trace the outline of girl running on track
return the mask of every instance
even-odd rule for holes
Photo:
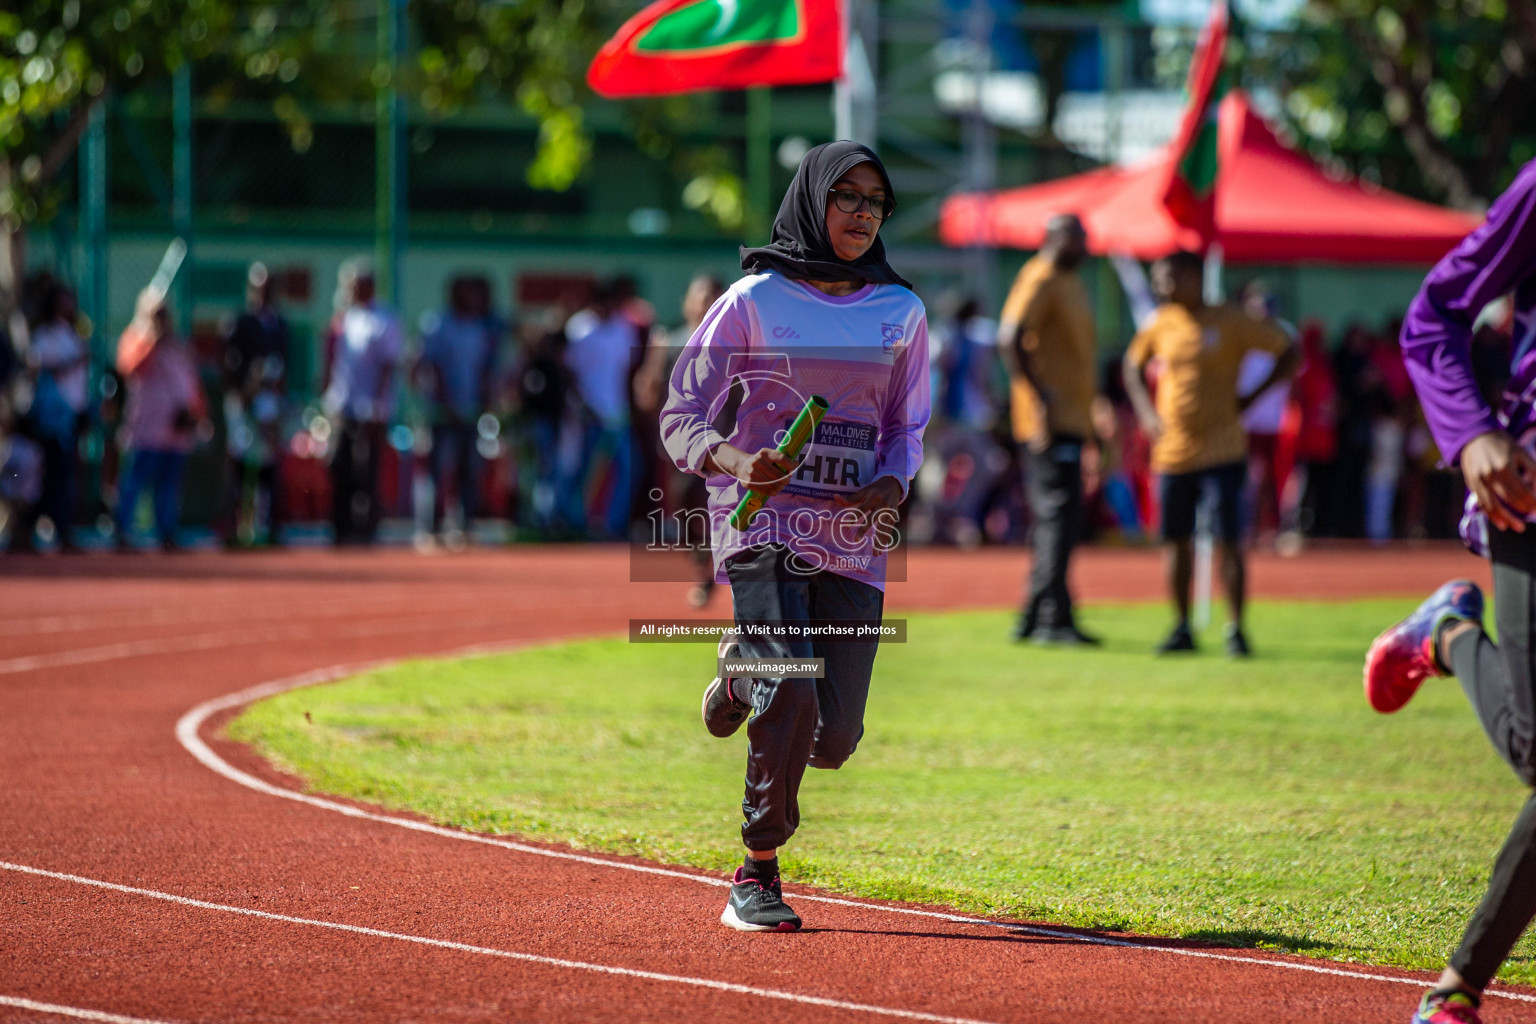
[[[704,691],[704,725],[717,737],[731,736],[747,721],[748,749],[742,838],[748,852],[735,877],[722,923],[746,931],[795,931],[801,919],[783,902],[776,853],[799,826],[797,794],[806,766],[836,770],[859,743],[883,608],[883,592],[896,512],[922,459],[922,435],[930,413],[927,329],[924,306],[886,261],[878,230],[896,206],[889,176],[872,150],[847,141],[818,146],[806,154],[778,211],[769,245],[741,250],[744,276],[715,302],[675,366],[661,420],[664,445],[679,468],[706,476],[717,580],[731,586],[736,630],[721,642],[718,657],[749,660],[822,659],[822,675],[807,667],[778,665],[745,677],[717,676]],[[811,395],[826,397],[830,408],[797,464],[775,446]],[[773,497],[743,532],[729,525],[729,516],[748,487]],[[865,629],[850,639],[828,639],[827,626]]]
[[[1409,310],[1402,334],[1402,354],[1441,452],[1462,469],[1470,493],[1461,533],[1473,551],[1492,560],[1499,645],[1482,630],[1483,595],[1475,584],[1462,579],[1442,585],[1415,613],[1377,637],[1366,659],[1366,694],[1376,711],[1391,712],[1406,704],[1426,677],[1455,674],[1495,748],[1525,784],[1536,787],[1536,529],[1536,257],[1536,163],[1527,163],[1481,225],[1431,271]],[[1414,1024],[1477,1024],[1480,996],[1536,913],[1536,795],[1527,799],[1495,863],[1489,888],[1436,987],[1423,998]],[[1486,405],[1472,371],[1471,340],[1474,321],[1486,304],[1513,292],[1516,313],[1511,376],[1496,413]]]

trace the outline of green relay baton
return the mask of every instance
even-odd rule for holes
[[[813,435],[829,406],[828,400],[816,394],[809,398],[801,411],[792,423],[784,439],[778,446],[779,452],[796,459],[806,443]],[[732,527],[740,531],[745,531],[768,498],[758,491],[749,489],[730,516],[729,522]]]

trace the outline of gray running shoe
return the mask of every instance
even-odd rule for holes
[[[780,880],[776,877],[766,884],[754,879],[742,878],[742,869],[738,868],[721,921],[725,925],[739,931],[795,931],[801,927],[801,918],[783,901]]]
[[[709,732],[717,738],[725,738],[734,734],[746,720],[752,709],[751,705],[738,701],[731,691],[728,678],[718,675],[705,689],[702,701],[701,716]],[[717,660],[723,660],[735,652],[736,636],[726,632],[717,649]]]

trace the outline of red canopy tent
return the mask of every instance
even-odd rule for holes
[[[1382,189],[1329,178],[1306,157],[1286,147],[1252,109],[1245,95],[1235,89],[1221,104],[1215,220],[1226,261],[1260,263],[1330,262],[1390,264],[1426,264],[1435,262],[1480,221],[1472,215],[1419,202]],[[958,247],[980,245],[1035,249],[1042,244],[1046,220],[1056,213],[1076,212],[1086,225],[1090,249],[1095,254],[1124,253],[1151,260],[1181,248],[1199,249],[1199,236],[1171,220],[1161,198],[1168,179],[1167,152],[1131,168],[1110,167],[1033,186],[952,196],[941,210],[939,234],[945,244]]]

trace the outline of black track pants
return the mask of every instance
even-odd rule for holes
[[[1473,631],[1460,636],[1448,651],[1450,663],[1497,752],[1528,786],[1536,786],[1536,694],[1533,689],[1532,644],[1536,606],[1536,535],[1491,531],[1495,611],[1500,642],[1497,646],[1482,631]],[[1527,800],[1495,862],[1490,885],[1449,964],[1471,985],[1481,990],[1491,980],[1536,913],[1536,796],[1534,792]]]
[[[1069,560],[1081,532],[1083,513],[1083,486],[1081,466],[1082,441],[1074,436],[1054,436],[1046,452],[1035,452],[1026,445],[1021,452],[1026,468],[1026,489],[1033,519],[1032,538],[1033,558],[1021,627],[1021,632],[1033,632],[1034,628],[1063,629],[1075,627],[1073,607],[1068,585]]]
[[[807,765],[835,770],[852,754],[863,732],[863,717],[878,640],[811,640],[745,639],[739,645],[741,658],[825,658],[825,678],[755,678],[750,689],[755,713],[746,727],[749,740],[742,831],[744,844],[751,850],[774,850],[792,837],[799,823],[798,790]],[[745,631],[753,624],[777,625],[829,620],[880,622],[884,594],[873,586],[825,571],[812,571],[781,546],[764,546],[728,559],[726,570],[730,579],[736,624]]]

